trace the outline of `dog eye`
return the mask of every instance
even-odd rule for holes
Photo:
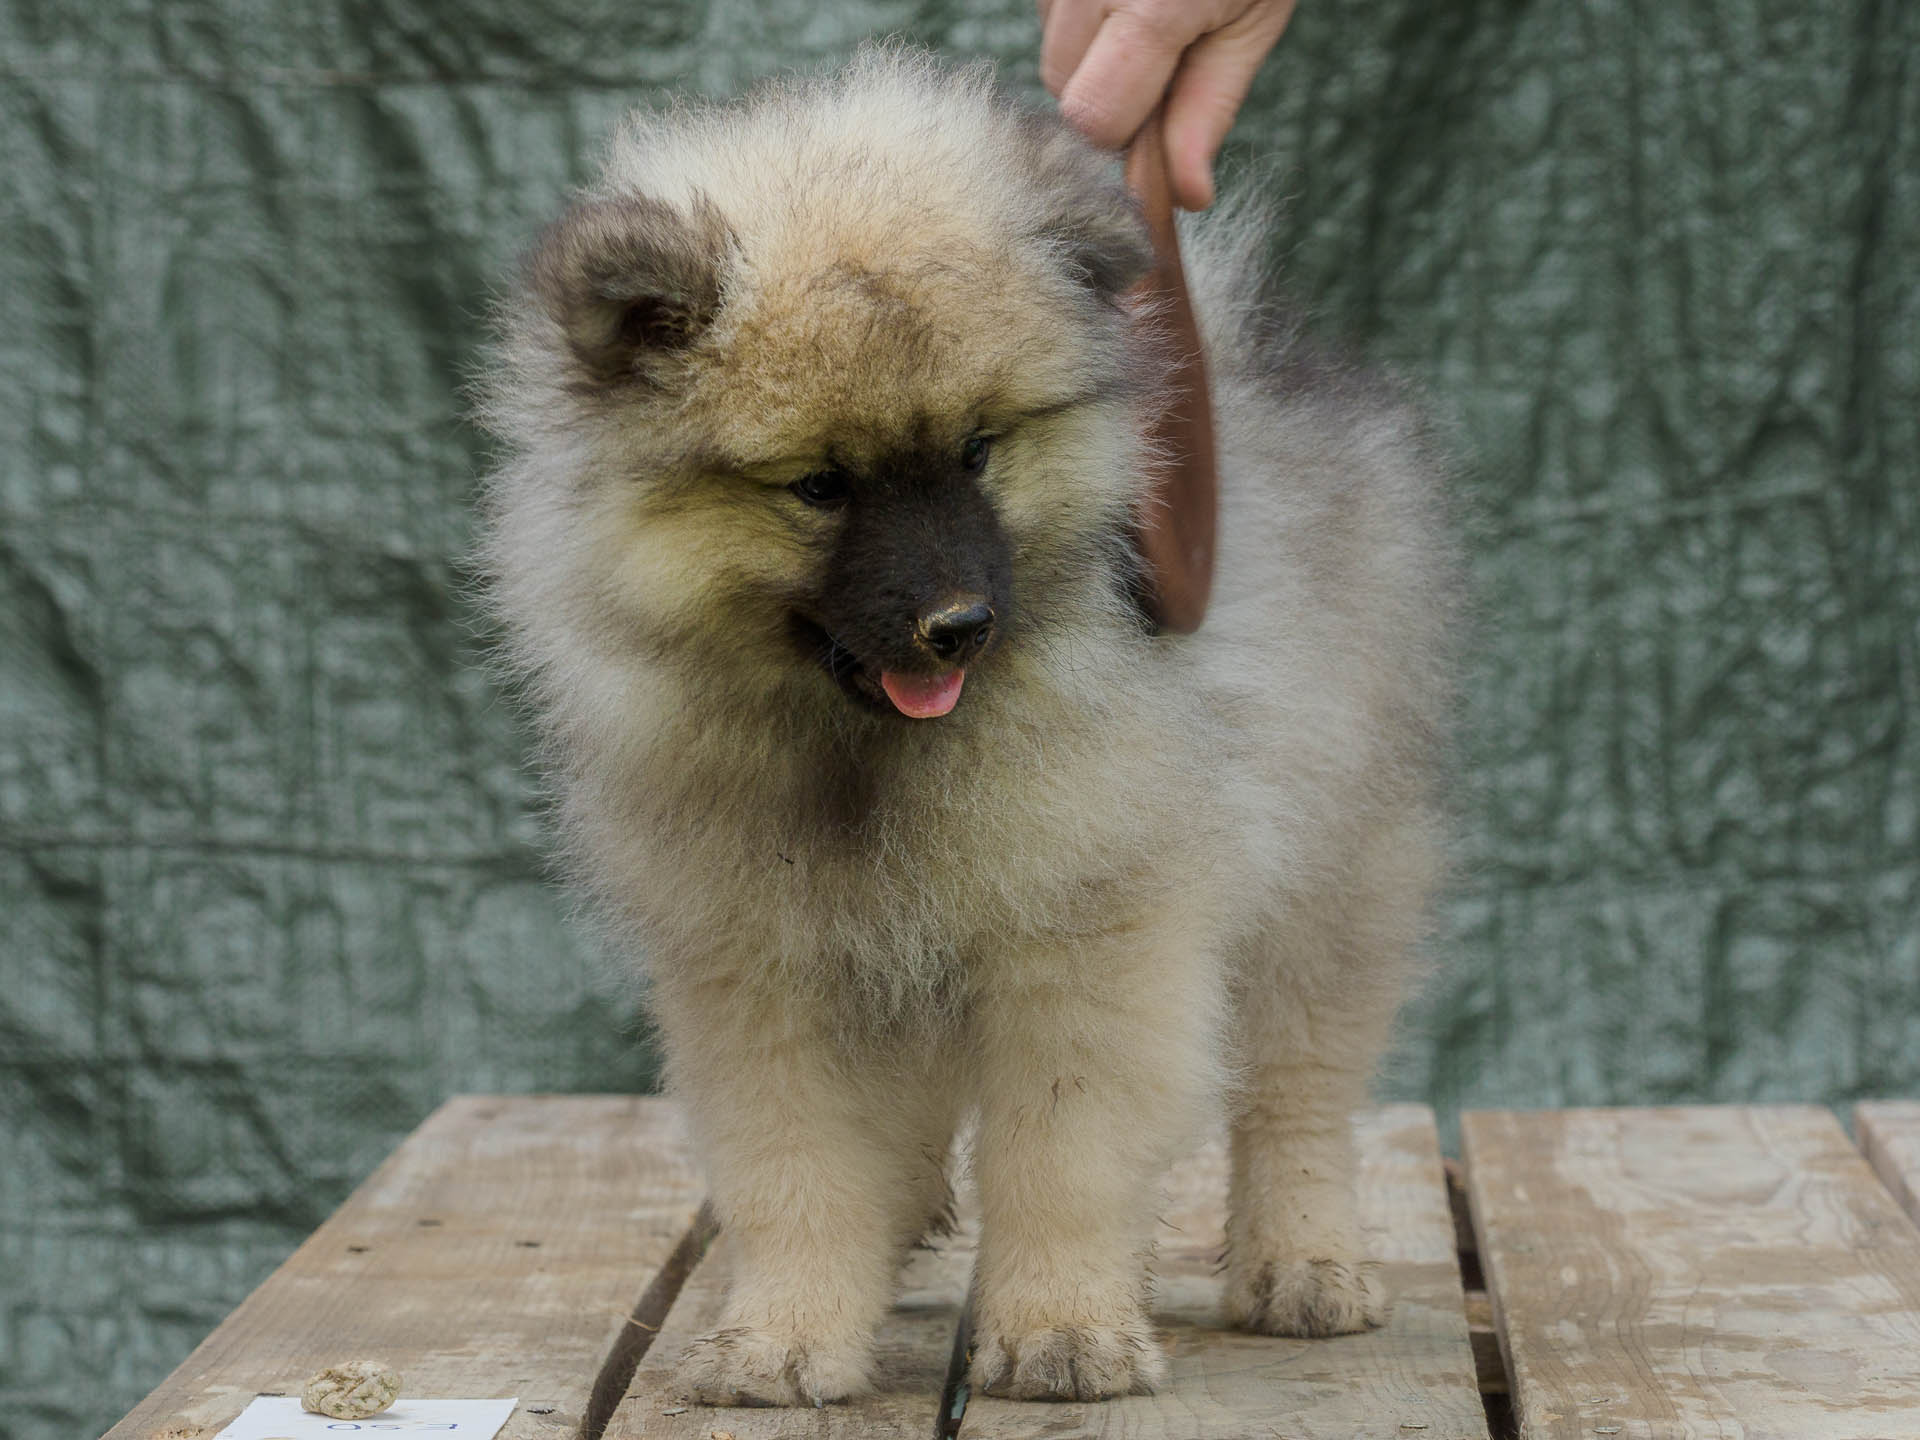
[[[798,498],[810,506],[829,507],[844,503],[850,496],[851,489],[850,478],[845,471],[835,468],[810,473],[793,482],[788,488]]]
[[[964,470],[970,473],[976,473],[983,469],[987,461],[991,447],[991,438],[984,435],[973,435],[963,444],[960,454],[960,462]]]

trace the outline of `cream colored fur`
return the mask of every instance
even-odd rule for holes
[[[876,49],[833,78],[770,88],[740,106],[637,116],[613,143],[594,198],[639,194],[717,220],[725,239],[717,310],[668,383],[654,388],[584,383],[555,316],[529,293],[509,299],[484,406],[507,452],[489,488],[486,557],[512,660],[542,719],[567,858],[614,933],[646,967],[670,1085],[692,1117],[719,1214],[743,1257],[722,1325],[680,1361],[686,1394],[713,1403],[822,1404],[863,1390],[900,1255],[946,1205],[945,1157],[958,1127],[972,1121],[983,1230],[976,1284],[976,1384],[1013,1397],[1090,1399],[1152,1388],[1167,1370],[1149,1326],[1147,1247],[1162,1170],[1230,1111],[1235,1164],[1227,1301],[1233,1322],[1277,1334],[1333,1334],[1378,1320],[1353,1227],[1346,1112],[1361,1102],[1407,980],[1439,862],[1434,753],[1446,720],[1453,570],[1433,467],[1416,415],[1384,384],[1321,359],[1256,309],[1258,217],[1189,226],[1188,259],[1214,377],[1224,497],[1217,589],[1207,625],[1193,638],[1147,636],[1127,598],[1123,536],[1150,469],[1139,435],[1163,353],[1149,316],[1089,298],[1067,262],[1056,161],[1110,189],[1115,167],[996,95],[986,74]],[[814,578],[831,523],[782,488],[830,454],[853,458],[916,425],[987,425],[998,437],[985,482],[1015,550],[1015,625],[942,720],[867,715],[793,650],[783,619]]]

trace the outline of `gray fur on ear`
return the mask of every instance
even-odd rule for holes
[[[1145,277],[1154,263],[1153,249],[1139,204],[1127,189],[1114,158],[1099,151],[1055,117],[1033,113],[1028,129],[1034,177],[1044,211],[1035,233],[1053,243],[1073,278],[1103,300],[1115,300]]]
[[[713,205],[701,199],[687,212],[644,195],[586,200],[548,228],[526,263],[529,282],[590,380],[601,385],[633,381],[662,386],[678,356],[696,340],[718,310],[729,231]]]

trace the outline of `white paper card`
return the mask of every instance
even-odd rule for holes
[[[298,1396],[258,1396],[214,1440],[342,1440],[351,1436],[450,1436],[454,1440],[492,1440],[518,1403],[517,1399],[456,1399],[402,1398],[387,1410],[361,1420],[339,1420],[302,1410]]]

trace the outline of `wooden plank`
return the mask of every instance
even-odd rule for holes
[[[677,1394],[673,1376],[675,1361],[690,1341],[718,1326],[731,1260],[724,1232],[692,1274],[606,1430],[604,1440],[709,1440],[717,1433],[738,1440],[824,1440],[828,1437],[909,1437],[926,1440],[934,1434],[955,1334],[965,1303],[973,1252],[974,1219],[964,1211],[959,1230],[930,1249],[917,1251],[903,1269],[900,1295],[878,1338],[876,1393],[821,1409],[722,1408],[691,1404]]]
[[[1920,1101],[1862,1102],[1854,1109],[1855,1133],[1862,1152],[1885,1185],[1910,1217],[1920,1224]]]
[[[971,1396],[961,1428],[961,1440],[1013,1440],[1017,1437],[1176,1437],[1180,1440],[1240,1440],[1248,1436],[1351,1440],[1484,1440],[1488,1433],[1477,1385],[1433,1116],[1425,1106],[1396,1105],[1355,1117],[1361,1160],[1358,1199],[1368,1249],[1392,1306],[1388,1326],[1371,1333],[1315,1340],[1264,1338],[1219,1328],[1221,1281],[1215,1272],[1224,1241],[1226,1158],[1223,1145],[1215,1143],[1175,1171],[1158,1241],[1156,1321],[1172,1358],[1172,1383],[1162,1393],[1091,1404],[1035,1404]]]
[[[631,1329],[636,1303],[687,1236],[702,1192],[671,1105],[661,1100],[605,1096],[514,1099],[468,1095],[444,1104],[150,1396],[109,1433],[109,1440],[204,1440],[226,1425],[258,1393],[298,1393],[307,1376],[328,1364],[364,1356],[383,1359],[403,1373],[406,1395],[481,1398],[518,1395],[521,1402],[501,1433],[512,1440],[556,1440],[580,1431],[598,1373]],[[650,1303],[664,1310],[666,1299],[656,1289]]]
[[[1795,1439],[1920,1437],[1920,1235],[1878,1184],[1828,1111],[1817,1107],[1728,1107],[1661,1110],[1469,1113],[1461,1124],[1471,1203],[1523,1437],[1791,1437]]]

